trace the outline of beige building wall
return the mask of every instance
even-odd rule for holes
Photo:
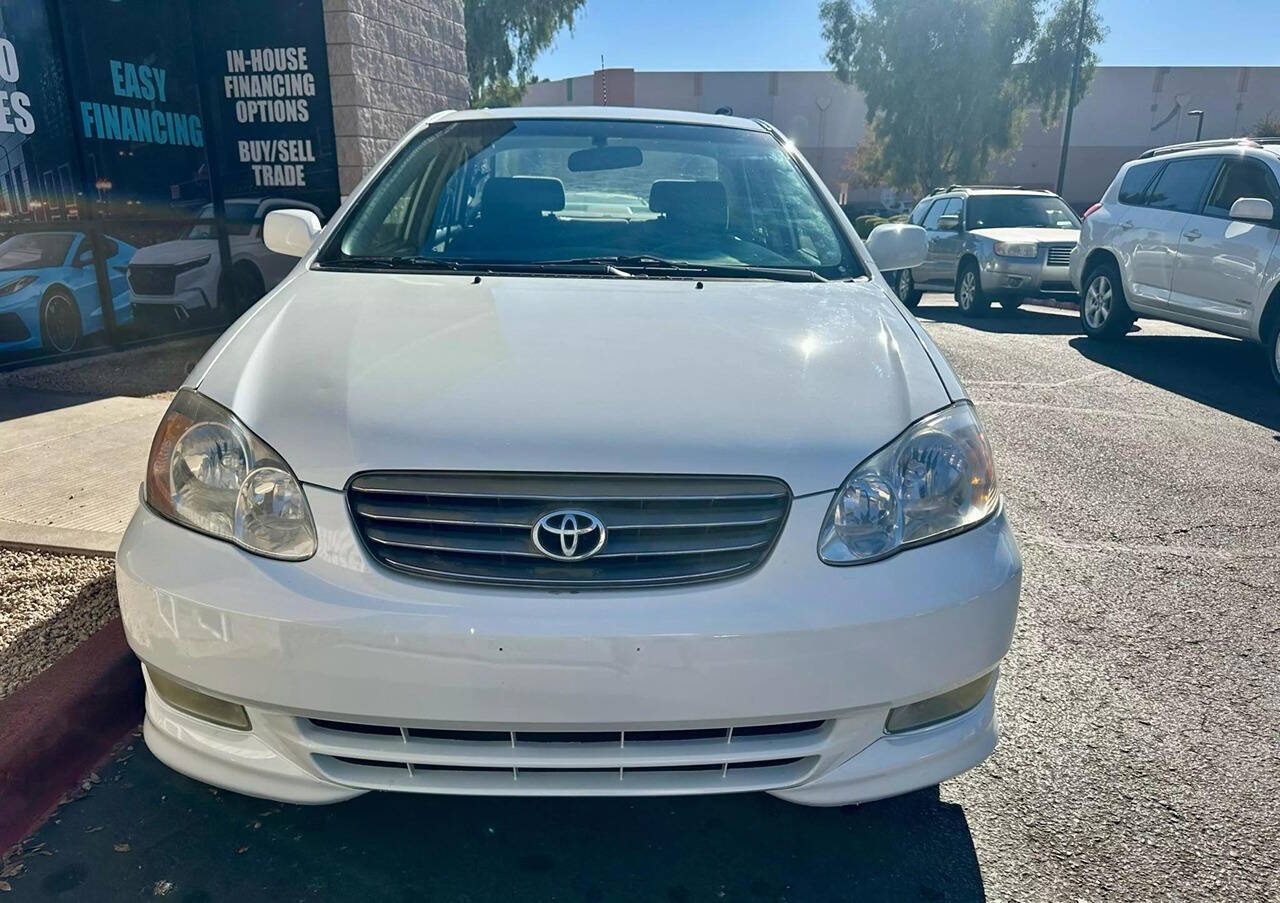
[[[424,117],[439,110],[465,108],[469,99],[462,0],[323,0],[341,193],[347,195],[366,171],[382,157],[406,131]]]
[[[1204,109],[1203,138],[1239,136],[1266,114],[1280,115],[1280,67],[1102,67],[1098,68],[1089,92],[1076,109],[1064,196],[1073,204],[1082,207],[1098,199],[1121,164],[1149,147],[1194,139],[1196,123],[1186,111]],[[636,106],[710,112],[730,106],[736,114],[769,120],[796,142],[836,195],[840,196],[848,156],[864,135],[866,109],[861,93],[824,71],[758,72],[650,72],[614,69],[609,76],[616,81],[631,71]],[[1062,124],[1047,131],[1040,127],[1037,112],[1031,111],[1019,148],[992,168],[993,182],[1052,188],[1057,180]],[[567,81],[591,83],[592,77],[543,82],[530,86],[525,105],[590,104],[597,101],[590,90],[567,89]],[[847,192],[850,201],[890,207],[909,203],[913,199],[886,188]]]

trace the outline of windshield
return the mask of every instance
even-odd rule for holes
[[[244,202],[228,201],[225,204],[227,232],[231,235],[249,235],[256,224],[255,215],[259,205],[257,201]],[[198,212],[197,220],[185,234],[185,239],[216,239],[217,235],[214,219],[214,210],[212,205],[207,205]]]
[[[16,235],[0,243],[0,270],[35,269],[63,266],[75,235],[68,233],[27,233]]]
[[[969,229],[1022,227],[1058,229],[1080,229],[1080,220],[1061,198],[1049,195],[976,195],[969,198],[967,204],[967,221]]]
[[[364,196],[319,257],[321,266],[365,262],[410,268],[435,263],[479,270],[489,263],[537,272],[541,265],[579,261],[713,266],[719,269],[752,267],[813,273],[829,279],[862,275],[862,271],[817,195],[780,143],[769,133],[730,127],[623,121],[530,119],[455,122],[423,132],[402,151]]]

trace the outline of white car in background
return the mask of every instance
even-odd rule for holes
[[[1121,338],[1139,317],[1160,318],[1263,344],[1274,381],[1280,386],[1280,139],[1234,139],[1198,142],[1153,149],[1123,166],[1099,203],[1085,212],[1079,245],[1071,260],[1071,280],[1081,291],[1081,326],[1089,337],[1101,339]]]
[[[763,790],[798,803],[840,806],[933,785],[982,761],[996,745],[995,683],[1015,625],[1022,571],[978,413],[943,356],[877,272],[919,265],[927,243],[918,225],[880,225],[864,246],[794,145],[765,123],[722,115],[585,107],[467,111],[438,115],[412,130],[322,233],[313,211],[273,211],[265,224],[269,246],[302,259],[288,278],[225,333],[190,374],[156,431],[142,499],[116,558],[123,626],[147,678],[145,739],[157,757],[185,774],[244,793],[297,802],[336,802],[370,790],[503,795],[661,795]]]
[[[223,272],[216,234],[213,205],[206,205],[181,238],[139,248],[131,260],[127,273],[134,316],[144,320],[184,320],[195,314],[225,307],[234,318],[282,280],[296,260],[270,251],[262,240],[262,225],[269,211],[283,209],[306,209],[320,216],[320,208],[287,198],[232,198],[224,202],[232,264],[229,272]]]

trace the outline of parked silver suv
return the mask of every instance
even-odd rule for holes
[[[1272,378],[1280,385],[1280,257],[1276,244],[1280,231],[1280,138],[1218,140],[1156,148],[1123,166],[1099,203],[1085,213],[1080,246],[1071,263],[1071,281],[1082,290],[1081,321],[1084,332],[1095,339],[1123,337],[1139,316],[1169,320],[1260,343],[1267,348]]]
[[[1078,239],[1080,220],[1063,199],[1046,190],[1000,187],[954,185],[925,197],[914,209],[909,222],[925,227],[929,243],[928,258],[920,267],[897,272],[891,280],[900,299],[909,307],[914,307],[925,290],[953,290],[960,309],[966,316],[981,316],[995,299],[1006,309],[1014,310],[1028,297],[1077,297],[1068,275],[1068,261]]]

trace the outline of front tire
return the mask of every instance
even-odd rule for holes
[[[959,269],[955,285],[954,296],[962,314],[968,317],[981,317],[986,313],[990,305],[990,298],[983,293],[978,267],[973,260],[966,260]]]
[[[229,275],[223,282],[220,301],[221,305],[228,313],[229,320],[234,320],[246,311],[265,294],[264,280],[256,268],[250,264],[242,262],[234,265]]]
[[[913,309],[917,307],[922,296],[922,291],[915,289],[912,273],[910,269],[899,270],[894,281],[895,294],[906,307]]]
[[[68,353],[76,349],[83,336],[83,328],[79,308],[74,298],[65,289],[55,288],[46,295],[41,304],[39,319],[43,346],[47,351],[54,353]]]
[[[1113,264],[1103,263],[1093,269],[1086,275],[1080,306],[1080,314],[1082,329],[1087,336],[1094,339],[1107,340],[1123,337],[1134,323],[1135,318],[1127,304],[1119,272]]]

